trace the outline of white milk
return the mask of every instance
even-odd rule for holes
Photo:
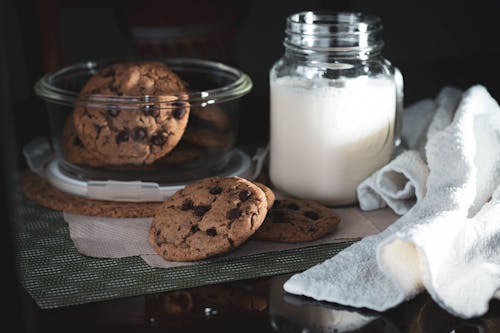
[[[396,89],[392,78],[374,78],[362,77],[334,81],[328,80],[303,80],[284,77],[271,81],[270,176],[272,183],[277,189],[294,196],[315,200],[331,205],[349,204],[356,202],[356,189],[359,183],[390,160],[392,152],[396,109]]]

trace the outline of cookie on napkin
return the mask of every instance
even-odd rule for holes
[[[165,201],[158,210],[154,218],[149,231],[149,241],[155,251],[166,260],[175,261],[192,261],[206,258],[227,252],[234,249],[246,241],[261,225],[267,213],[267,199],[265,193],[256,185],[240,177],[211,177],[188,185]]]
[[[320,238],[334,231],[340,221],[340,217],[331,209],[317,202],[306,200],[289,199],[275,200],[273,207],[269,211],[265,221],[256,233],[254,238],[260,240],[264,240],[280,242],[288,242],[292,243],[312,241]]]
[[[266,197],[268,210],[269,209],[272,209],[271,208],[274,204],[275,200],[275,196],[273,191],[267,186],[259,182],[253,181],[252,182],[260,188],[264,193]]]

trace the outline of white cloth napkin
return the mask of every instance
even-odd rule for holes
[[[290,278],[283,286],[287,292],[355,307],[365,307],[379,311],[384,311],[412,298],[425,288],[437,303],[453,314],[467,318],[486,313],[491,297],[500,296],[500,183],[500,107],[483,86],[473,86],[461,96],[456,89],[444,89],[436,99],[436,111],[426,136],[425,157],[429,171],[425,186],[425,193],[409,211],[383,232],[367,237],[328,260]],[[421,184],[412,184],[416,190]],[[448,125],[446,119],[453,119]]]
[[[363,181],[357,188],[358,199],[361,210],[373,210],[388,206],[393,209],[396,214],[403,215],[418,201],[422,199],[425,193],[425,186],[429,172],[425,162],[426,158],[424,149],[427,141],[435,134],[450,124],[463,92],[454,87],[444,87],[434,101],[427,99],[409,106],[404,112],[402,137],[408,149]]]
[[[388,206],[393,209],[396,214],[403,215],[415,205],[416,201],[420,200],[425,195],[425,184],[429,172],[427,166],[420,156],[418,152],[410,150],[402,153],[389,163],[373,174],[359,185],[357,190],[359,205],[362,210],[373,210]]]

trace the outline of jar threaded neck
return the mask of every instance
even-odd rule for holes
[[[292,15],[287,18],[284,43],[285,48],[294,52],[303,54],[322,53],[334,53],[339,56],[348,57],[365,57],[369,55],[379,54],[383,46],[383,41],[381,37],[382,27],[381,20],[376,16],[363,13],[335,12],[314,12],[310,11],[297,13]]]

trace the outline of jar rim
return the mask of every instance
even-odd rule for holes
[[[381,30],[382,26],[381,19],[377,16],[371,14],[359,12],[345,12],[323,11],[303,11],[291,15],[287,17],[287,32],[294,33],[322,35],[321,34],[327,35],[347,33],[351,34],[360,33],[366,33]],[[311,29],[313,27],[317,27],[317,30]]]
[[[253,85],[252,81],[248,75],[240,70],[222,63],[208,60],[193,58],[157,58],[153,59],[135,58],[123,58],[92,61],[86,61],[77,63],[46,74],[37,81],[34,87],[35,93],[43,99],[57,104],[71,106],[77,101],[91,101],[95,103],[115,103],[135,105],[139,103],[149,103],[153,102],[170,103],[187,100],[191,106],[199,106],[203,107],[209,104],[220,103],[236,99],[245,95],[250,91]],[[148,95],[140,96],[126,95],[122,96],[94,95],[79,100],[79,91],[75,90],[64,89],[53,84],[56,79],[73,75],[83,72],[95,73],[104,66],[119,62],[130,62],[133,61],[159,61],[164,63],[176,73],[182,68],[189,71],[210,72],[215,72],[230,78],[230,83],[209,89],[160,95]]]
[[[287,19],[285,33],[284,45],[286,49],[297,54],[305,55],[318,54],[333,54],[337,57],[366,59],[365,58],[379,54],[384,44],[381,37],[382,31],[382,24],[380,18],[374,15],[360,12],[305,11],[290,15]]]

